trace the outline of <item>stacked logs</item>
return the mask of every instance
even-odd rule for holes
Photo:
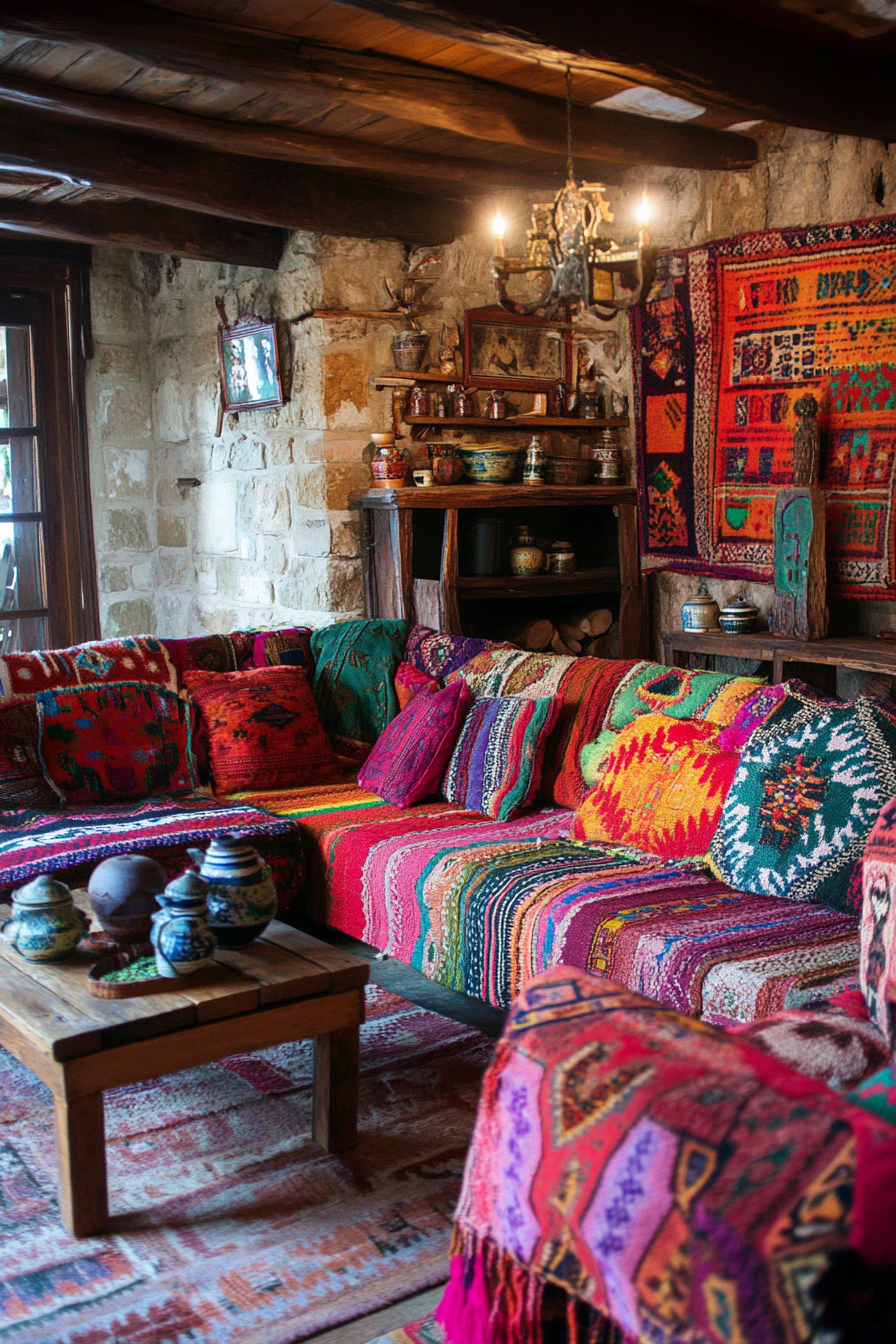
[[[560,655],[608,657],[612,655],[607,637],[615,618],[608,609],[594,609],[580,615],[571,615],[568,621],[552,621],[548,619],[530,620],[519,633],[516,642],[522,647],[534,652],[550,650]]]

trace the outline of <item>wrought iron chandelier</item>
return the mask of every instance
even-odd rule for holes
[[[499,212],[493,222],[492,272],[500,305],[512,314],[548,317],[592,315],[606,320],[640,303],[651,283],[656,250],[650,247],[646,227],[650,211],[645,192],[637,213],[639,232],[637,243],[622,247],[600,234],[601,223],[614,221],[602,183],[575,182],[572,149],[572,75],[567,67],[567,180],[552,202],[534,204],[531,229],[527,230],[527,254],[507,257],[504,246],[505,223]],[[508,282],[513,275],[542,276],[541,293],[529,301],[513,299],[507,293]]]

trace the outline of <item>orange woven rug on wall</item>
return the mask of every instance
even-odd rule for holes
[[[76,1240],[65,1231],[57,1213],[52,1097],[36,1077],[0,1049],[0,1340],[38,1344],[286,1344],[376,1310],[447,1280],[449,1233],[484,1070],[494,1047],[485,1036],[372,985],[367,990],[367,1023],[361,1028],[360,1142],[351,1152],[329,1156],[311,1140],[311,1041],[243,1055],[105,1094],[105,1104],[112,1225],[107,1235]]]
[[[896,598],[892,511],[896,468],[896,217],[843,224],[773,230],[721,240],[687,251],[663,252],[649,301],[633,316],[639,479],[644,566],[771,582],[772,576],[772,525],[776,489],[791,483],[795,403],[809,391],[819,400],[822,435],[821,483],[828,492],[827,550],[832,591],[844,597]]]

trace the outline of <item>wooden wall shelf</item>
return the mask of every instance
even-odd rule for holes
[[[554,595],[595,594],[619,591],[621,586],[621,577],[618,569],[606,568],[580,569],[571,574],[543,574],[532,576],[458,577],[457,586],[460,595],[487,598],[527,598]]]
[[[858,670],[896,676],[896,642],[870,637],[851,637],[805,640],[775,634],[769,631],[745,635],[729,635],[719,632],[696,632],[672,631],[661,634],[664,663],[675,665],[676,655],[683,655],[691,668],[705,666],[707,656],[714,655],[772,662],[772,683],[778,683],[795,673],[785,671],[785,664],[796,663],[837,666]]]
[[[512,416],[497,420],[486,417],[425,417],[408,415],[403,418],[408,425],[440,426],[450,425],[455,427],[522,430],[531,429],[563,428],[583,432],[611,427],[626,427],[629,423],[628,417],[614,418],[588,419],[528,415]]]

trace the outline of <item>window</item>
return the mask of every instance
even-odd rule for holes
[[[85,310],[86,258],[83,251],[69,257],[59,251],[32,253],[8,244],[0,247],[0,652],[66,646],[96,636],[98,628],[87,456],[83,422],[83,337],[80,327]]]

